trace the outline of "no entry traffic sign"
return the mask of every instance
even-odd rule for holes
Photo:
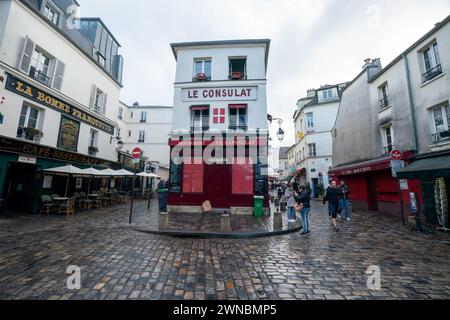
[[[395,160],[401,160],[403,159],[403,155],[401,151],[399,150],[392,150],[390,154],[392,159]]]
[[[132,150],[132,155],[134,159],[139,159],[141,157],[142,151],[140,148],[137,147]]]

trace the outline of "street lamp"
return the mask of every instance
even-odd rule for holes
[[[268,118],[268,119],[272,124],[273,120],[277,120],[279,125],[279,130],[277,132],[277,136],[279,141],[282,142],[284,140],[285,132],[281,127],[283,123],[283,120],[280,118],[273,118],[273,117],[269,115]]]
[[[122,150],[124,146],[124,142],[122,141],[120,137],[115,137],[111,136],[110,141],[111,144],[113,141],[117,141],[117,148],[118,150]]]

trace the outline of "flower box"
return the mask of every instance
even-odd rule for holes
[[[234,80],[239,80],[243,79],[243,74],[240,72],[232,72],[230,76],[231,79]]]
[[[196,77],[197,81],[205,81],[207,78],[206,74],[204,73],[198,73]]]

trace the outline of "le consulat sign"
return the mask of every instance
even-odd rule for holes
[[[206,88],[187,88],[182,90],[183,101],[186,102],[216,101],[257,101],[257,86],[254,87],[228,87]]]
[[[36,102],[60,112],[74,119],[85,123],[105,132],[112,135],[114,134],[114,127],[106,122],[95,117],[71,105],[66,103],[52,95],[49,94],[9,74],[6,84],[6,89],[23,96]]]

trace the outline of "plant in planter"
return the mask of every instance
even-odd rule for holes
[[[197,81],[205,81],[207,78],[206,74],[204,73],[198,73],[196,77]]]
[[[99,150],[97,147],[93,146],[89,146],[89,153],[93,154],[98,152]]]
[[[239,80],[243,78],[243,74],[241,72],[237,71],[238,72],[232,72],[230,76],[231,78],[231,79],[235,80]]]
[[[43,137],[43,133],[41,130],[31,127],[27,127],[25,130],[25,132],[27,139],[32,140],[38,141]]]

